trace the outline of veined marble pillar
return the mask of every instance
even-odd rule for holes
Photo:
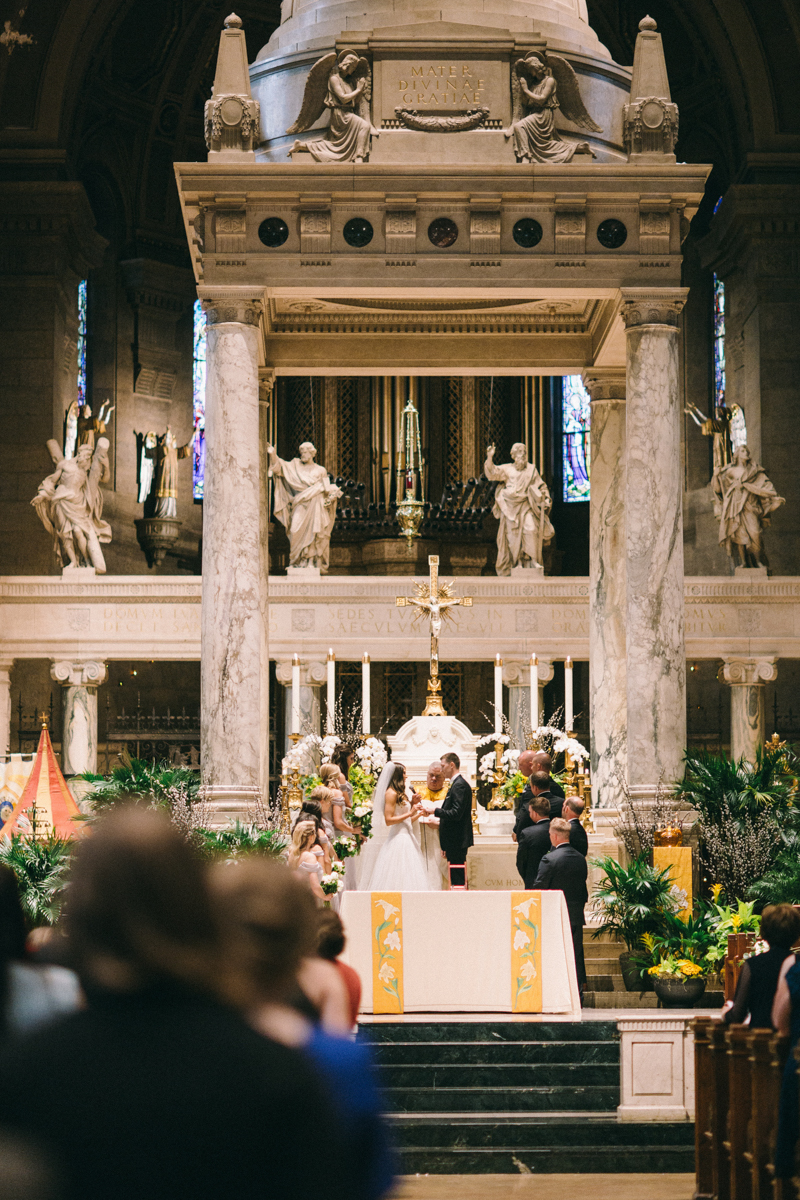
[[[628,704],[626,686],[626,612],[627,596],[625,496],[626,490],[626,382],[624,369],[591,368],[584,375],[584,383],[591,397],[590,581],[590,722],[592,753],[593,804],[597,807],[618,808],[620,791],[619,778],[627,781],[627,742]]]
[[[0,757],[10,755],[11,706],[10,673],[14,662],[14,658],[0,657]]]
[[[627,568],[626,593],[626,656],[628,784],[633,795],[653,797],[660,780],[667,786],[681,776],[686,737],[686,705],[683,576],[682,485],[680,450],[678,323],[687,289],[677,288],[648,290],[622,289],[622,317],[626,327],[626,482],[625,497]]]
[[[51,667],[51,678],[63,686],[62,705],[62,769],[65,775],[75,775],[97,771],[98,716],[97,689],[107,679],[107,667],[105,663],[91,660],[85,661],[55,661]]]
[[[201,730],[204,794],[218,809],[235,811],[262,795],[262,691],[262,656],[266,653],[261,571],[262,558],[258,363],[260,290],[251,288],[199,288],[208,319],[201,637]]]
[[[718,673],[719,681],[731,685],[731,758],[738,761],[742,757],[755,764],[759,747],[763,747],[765,740],[765,709],[764,684],[777,679],[777,663],[774,657],[743,657],[733,656],[726,657]]]
[[[321,689],[327,680],[327,664],[321,661],[309,662],[301,659],[300,670],[300,732],[302,736],[309,732],[321,734]],[[292,690],[292,663],[290,659],[279,663],[276,669],[276,679],[285,689],[285,738],[284,755],[291,747]]]
[[[523,729],[529,725],[535,729],[538,723],[536,713],[530,714],[530,660],[512,660],[504,658],[503,681],[509,690],[509,699],[508,722],[519,746],[524,749],[528,745]],[[537,666],[538,684],[538,713],[544,713],[543,690],[546,684],[552,680],[554,672],[553,661],[540,658]]]

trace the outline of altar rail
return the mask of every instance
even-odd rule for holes
[[[772,1168],[782,1075],[788,1052],[788,1041],[769,1030],[749,1028],[745,1025],[727,1025],[720,1020],[699,1015],[692,1023],[695,1051],[695,1103],[696,1179],[694,1200],[788,1200],[797,1196],[793,1184],[775,1179]]]

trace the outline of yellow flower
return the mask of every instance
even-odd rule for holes
[[[715,904],[718,903],[720,895],[723,889],[722,885],[720,883],[716,883],[711,887],[713,901]]]
[[[660,964],[649,967],[646,973],[653,975],[658,975],[660,968]]]
[[[734,929],[738,929],[741,923],[741,917],[737,914],[731,914],[731,922]]]
[[[679,960],[677,965],[682,974],[687,977],[700,975],[702,972],[700,966],[690,961],[691,960]]]

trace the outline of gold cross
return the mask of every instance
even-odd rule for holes
[[[430,623],[430,671],[427,694],[427,701],[422,715],[447,716],[441,702],[441,682],[439,676],[439,661],[438,642],[442,621],[452,617],[451,609],[457,606],[472,607],[473,597],[458,598],[454,595],[452,583],[439,583],[438,574],[439,556],[429,556],[429,583],[420,581],[414,584],[415,595],[408,597],[396,597],[396,607],[413,606],[417,610],[415,616],[426,614]]]

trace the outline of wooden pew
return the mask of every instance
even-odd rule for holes
[[[692,1022],[695,1052],[695,1146],[696,1184],[693,1200],[714,1200],[713,1151],[714,1075],[712,1029],[720,1023],[718,1019],[699,1015]]]

